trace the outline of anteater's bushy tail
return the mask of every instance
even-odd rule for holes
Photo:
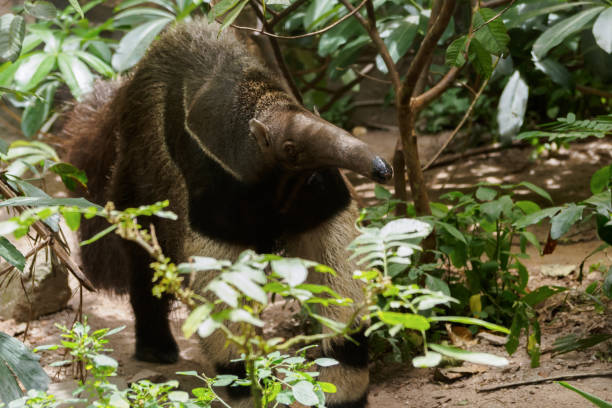
[[[84,171],[88,178],[87,189],[79,189],[75,194],[103,206],[108,200],[108,188],[116,155],[118,119],[114,99],[122,83],[121,79],[113,81],[99,81],[83,101],[76,103],[68,113],[63,132],[64,160]],[[92,244],[82,247],[81,252],[84,272],[96,287],[111,290],[117,293],[125,293],[129,287],[130,271],[129,258],[125,253],[125,245],[118,236],[112,233]],[[81,240],[88,239],[109,226],[105,219],[98,217],[88,220],[83,220],[79,233]]]

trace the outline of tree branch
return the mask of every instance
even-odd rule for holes
[[[376,18],[371,0],[367,0],[366,7],[368,18],[367,20],[358,13],[354,13],[353,15],[362,25],[368,32],[369,35],[384,61],[390,76],[394,88],[397,93],[401,86],[401,81],[399,73],[390,55],[387,47],[381,37],[376,27]],[[347,0],[339,0],[349,11],[353,12],[356,8]]]
[[[440,79],[441,80],[428,90],[418,96],[412,98],[411,101],[412,109],[418,111],[422,110],[430,103],[437,98],[449,88],[454,82],[461,68],[453,67]]]
[[[455,7],[455,0],[445,0],[437,17],[431,28],[427,33],[420,46],[418,51],[409,68],[405,78],[400,88],[398,99],[399,105],[408,105],[416,85],[418,79],[427,62],[434,50],[437,43],[447,26]]]

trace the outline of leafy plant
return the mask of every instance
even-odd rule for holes
[[[560,381],[558,384],[578,394],[600,408],[611,408],[612,404],[609,403],[594,395],[574,387],[566,382]]]

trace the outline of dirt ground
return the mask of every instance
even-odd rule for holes
[[[577,267],[587,254],[600,245],[591,228],[575,230],[569,238],[561,242],[553,254],[544,256],[534,253],[525,261],[530,272],[530,289],[545,284],[571,287],[569,292],[551,298],[541,309],[543,353],[540,368],[531,369],[523,346],[510,358],[508,367],[498,368],[464,365],[462,372],[449,373],[448,369],[415,369],[409,364],[371,363],[372,384],[369,399],[370,406],[379,408],[408,407],[584,407],[590,404],[571,391],[551,382],[511,387],[484,393],[483,387],[499,386],[526,380],[543,380],[551,376],[593,374],[591,378],[567,379],[572,385],[612,402],[612,341],[584,351],[553,356],[549,349],[556,338],[572,333],[580,335],[612,332],[611,301],[603,313],[596,312],[593,301],[579,295],[590,282],[603,280],[600,272],[589,273],[581,284],[577,279]],[[434,198],[445,192],[457,189],[464,190],[480,181],[512,183],[527,180],[547,189],[551,193],[555,204],[582,199],[589,196],[588,180],[595,170],[612,162],[612,142],[609,138],[575,145],[534,161],[529,159],[530,149],[518,148],[464,159],[427,172],[426,177]],[[110,338],[111,355],[120,362],[118,383],[123,384],[145,377],[157,381],[178,377],[174,372],[190,370],[208,371],[210,367],[201,353],[196,338],[182,339],[179,326],[187,311],[179,307],[173,312],[175,333],[181,348],[180,361],[172,365],[162,366],[136,361],[132,357],[134,343],[131,311],[127,298],[113,297],[103,293],[83,292],[83,310],[93,328],[127,326],[124,330]],[[26,324],[9,321],[0,322],[0,330],[23,339],[27,327],[26,344],[33,346],[58,342],[59,334],[55,324],[72,325],[79,307],[79,296],[76,292],[67,309]],[[48,365],[61,357],[43,351],[42,363],[53,379],[53,389],[66,395],[71,373],[60,372]],[[387,132],[370,132],[362,137],[381,149],[381,154],[389,157],[394,143],[394,134]],[[504,348],[477,337],[468,348],[475,351],[485,351],[506,356]],[[598,263],[612,265],[612,249],[591,257],[585,266]],[[360,194],[372,198],[372,185],[351,176]],[[280,314],[271,313],[270,329],[290,323]],[[559,278],[547,276],[542,272],[549,270],[572,270],[569,275]],[[423,156],[431,155],[440,140],[426,141]],[[188,390],[199,385],[196,380],[180,376],[183,388]],[[540,228],[536,232],[541,241],[545,240],[546,231]],[[531,199],[537,199],[526,190],[522,194]]]

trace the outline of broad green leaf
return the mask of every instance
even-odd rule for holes
[[[520,75],[518,69],[510,78],[503,91],[499,100],[497,117],[499,133],[504,142],[508,143],[518,132],[522,126],[527,105],[529,90],[527,85]]]
[[[552,198],[548,192],[542,188],[535,185],[535,184],[525,181],[523,181],[518,184],[519,186],[523,186],[529,189],[535,193],[551,202],[552,202]]]
[[[74,231],[78,229],[80,225],[81,219],[81,213],[78,211],[72,211],[65,209],[61,211],[61,212],[66,222],[70,229]]]
[[[409,16],[398,21],[386,22],[388,31],[390,29],[390,34],[383,38],[393,62],[397,62],[402,57],[403,57],[410,48],[418,30],[418,16]],[[376,65],[379,70],[384,73],[388,72],[386,65],[380,54],[376,58]]]
[[[351,63],[352,64],[358,57],[360,52],[365,46],[371,42],[369,35],[362,35],[357,38],[349,42],[343,47],[339,51],[335,58],[333,58],[329,65],[328,71],[331,78],[336,78],[342,75]]]
[[[8,379],[14,379],[15,375],[26,390],[35,389],[42,390],[46,390],[50,382],[49,378],[42,368],[39,362],[40,357],[34,354],[22,343],[16,339],[4,333],[0,332],[0,379],[0,398],[7,404],[12,400],[21,397],[21,391],[18,385]]]
[[[141,4],[150,3],[156,4],[175,14],[176,11],[173,3],[169,0],[127,0],[119,3],[119,5],[115,8],[115,12],[127,9]]]
[[[401,325],[406,328],[420,331],[429,329],[430,325],[427,319],[424,316],[408,313],[388,312],[384,311],[379,311],[377,314],[380,320],[390,325]]]
[[[37,93],[43,99],[36,98],[32,98],[26,107],[22,115],[21,127],[22,131],[27,138],[30,138],[37,133],[49,116],[54,99],[55,94],[60,82],[54,81],[43,85]]]
[[[418,356],[413,358],[412,363],[414,367],[421,368],[435,367],[439,364],[442,358],[441,354],[434,352],[427,352],[425,356]]]
[[[47,168],[51,171],[59,175],[64,183],[70,190],[74,190],[76,186],[75,182],[77,182],[84,187],[86,187],[88,180],[85,172],[68,163],[59,162]]]
[[[490,201],[494,199],[497,195],[497,191],[493,189],[485,187],[479,187],[476,192],[475,195],[478,200],[483,201]]]
[[[585,206],[581,205],[577,207],[573,202],[567,207],[563,208],[559,213],[552,217],[551,222],[551,227],[550,234],[552,239],[557,240],[569,230],[572,225],[582,218],[582,213]]]
[[[283,258],[285,259],[275,260],[270,263],[272,270],[285,279],[292,288],[303,283],[304,283],[308,275],[308,271],[301,260],[297,259]]]
[[[315,360],[314,359],[314,363],[322,367],[327,367],[337,365],[340,363],[338,361],[332,358],[319,358]]]
[[[55,6],[51,3],[47,1],[39,0],[41,1],[33,1],[35,2],[25,1],[24,8],[27,13],[39,19],[46,20],[51,20],[56,17],[58,12]]]
[[[546,209],[529,214],[524,216],[519,219],[513,224],[516,228],[521,229],[527,227],[527,226],[536,224],[545,218],[554,216],[562,207],[551,207]]]
[[[505,366],[509,364],[508,360],[506,358],[486,353],[476,352],[471,352],[454,347],[431,343],[429,343],[428,347],[436,352],[449,357],[477,364],[480,364],[496,366]]]
[[[0,207],[19,206],[30,206],[34,207],[45,206],[55,206],[59,205],[70,206],[74,206],[86,209],[91,207],[95,207],[101,210],[102,208],[90,202],[83,198],[58,198],[36,197],[15,197],[0,202]]]
[[[111,66],[96,56],[88,52],[77,50],[74,54],[89,65],[89,66],[102,75],[106,77],[114,77],[115,73]]]
[[[365,33],[364,29],[356,19],[348,19],[330,30],[321,35],[318,45],[318,54],[323,57],[332,54],[345,44],[352,38],[356,37]]]
[[[545,31],[537,39],[533,45],[532,51],[535,59],[540,60],[553,48],[561,43],[568,37],[578,32],[605,8],[603,7],[592,7],[571,16],[557,23]]]
[[[24,91],[28,91],[36,87],[51,71],[55,67],[56,59],[55,55],[38,52],[25,58],[20,64],[14,76],[14,78],[18,90]]]
[[[236,309],[229,312],[229,317],[230,321],[235,322],[245,322],[254,326],[259,327],[264,327],[264,322],[243,309]]]
[[[234,375],[228,374],[224,374],[226,375],[220,375],[216,376],[214,380],[212,385],[216,387],[228,386],[238,379],[238,377]]]
[[[598,16],[593,26],[593,34],[596,42],[603,50],[609,54],[612,53],[612,7],[608,7]]]
[[[473,38],[470,43],[468,54],[469,60],[472,63],[478,74],[484,78],[490,78],[493,70],[491,55],[476,38]]]
[[[309,31],[313,29],[315,23],[320,23],[329,12],[333,9],[335,5],[333,1],[325,0],[313,0],[310,4],[303,18],[303,26],[305,30]]]
[[[581,390],[563,381],[560,381],[559,384],[566,388],[571,390],[575,392],[594,404],[600,408],[612,408],[612,403],[607,402],[596,396],[587,392]]]
[[[94,365],[101,367],[108,367],[115,368],[118,366],[118,362],[114,359],[106,355],[102,354],[95,354],[92,358]]]
[[[212,304],[204,304],[195,308],[189,315],[183,324],[182,329],[183,335],[187,338],[191,337],[197,330],[199,326],[203,321],[209,317],[213,309]]]
[[[442,321],[458,323],[470,325],[476,325],[481,326],[493,331],[502,332],[508,334],[511,332],[507,328],[479,319],[467,317],[459,316],[432,316],[427,319],[431,322],[437,322]]]
[[[174,14],[167,11],[149,7],[139,7],[137,8],[132,8],[119,13],[114,16],[114,24],[118,26],[129,25],[136,26],[148,21],[160,18],[165,18],[174,19]]]
[[[464,55],[466,47],[467,40],[467,36],[464,35],[454,40],[449,46],[446,51],[446,64],[450,66],[460,67],[465,64],[465,57]]]
[[[2,236],[0,238],[0,256],[6,260],[9,263],[14,266],[21,271],[24,269],[26,260],[24,256],[9,240]]]
[[[23,17],[18,15],[16,16],[9,13],[1,16],[0,19],[0,62],[15,61],[19,56],[24,38],[25,34],[25,23]]]
[[[533,60],[536,68],[545,73],[553,82],[562,86],[568,89],[572,89],[574,85],[573,77],[567,69],[563,65],[556,61],[549,58],[546,58],[542,60]]]
[[[206,288],[211,291],[221,300],[229,305],[234,308],[238,307],[238,301],[239,293],[235,290],[229,285],[223,281],[215,279]]]
[[[300,381],[291,387],[293,396],[298,402],[306,406],[311,406],[319,404],[319,399],[315,393],[313,384],[307,381]]]
[[[429,235],[433,228],[427,223],[414,219],[401,218],[401,219],[393,220],[385,225],[380,231],[380,236],[386,239],[388,239],[396,235],[403,234],[416,234],[415,237],[419,236],[423,237]]]
[[[608,165],[596,171],[591,178],[590,183],[590,188],[592,193],[595,194],[601,193],[606,187],[612,183],[612,165]]]
[[[249,279],[245,278],[244,274],[237,272],[226,272],[221,275],[222,279],[231,284],[246,295],[252,299],[262,304],[267,304],[267,297],[265,293],[262,288]]]
[[[494,10],[486,8],[481,8],[474,15],[474,24],[476,32],[475,33],[474,38],[478,40],[489,53],[495,55],[499,56],[505,51],[510,38],[506,32],[506,28],[500,17],[493,19],[497,14]],[[486,21],[489,23],[485,25]]]
[[[94,77],[84,63],[75,56],[61,53],[58,57],[58,65],[64,80],[70,89],[74,97],[78,100],[87,93],[92,90]]]
[[[514,6],[511,11],[515,10],[519,12],[514,17],[511,12],[504,13],[504,17],[510,17],[506,23],[507,29],[515,28],[523,24],[527,21],[538,16],[551,14],[571,8],[587,5],[592,5],[594,1],[578,1],[570,3],[562,3],[555,1],[541,2],[537,2],[522,3]]]
[[[161,18],[143,24],[128,32],[121,40],[115,54],[112,59],[112,67],[118,72],[124,71],[134,66],[144,55],[148,47],[165,26],[173,20],[169,18]]]
[[[522,301],[532,307],[538,304],[552,296],[558,293],[564,292],[568,289],[563,287],[558,287],[542,286],[531,292],[522,298]]]
[[[328,382],[318,381],[317,382],[317,383],[321,388],[322,391],[326,393],[336,393],[337,391],[337,387],[333,384]]]
[[[214,5],[211,9],[208,14],[208,19],[210,23],[219,17],[225,14],[235,7],[242,0],[221,0]]]

